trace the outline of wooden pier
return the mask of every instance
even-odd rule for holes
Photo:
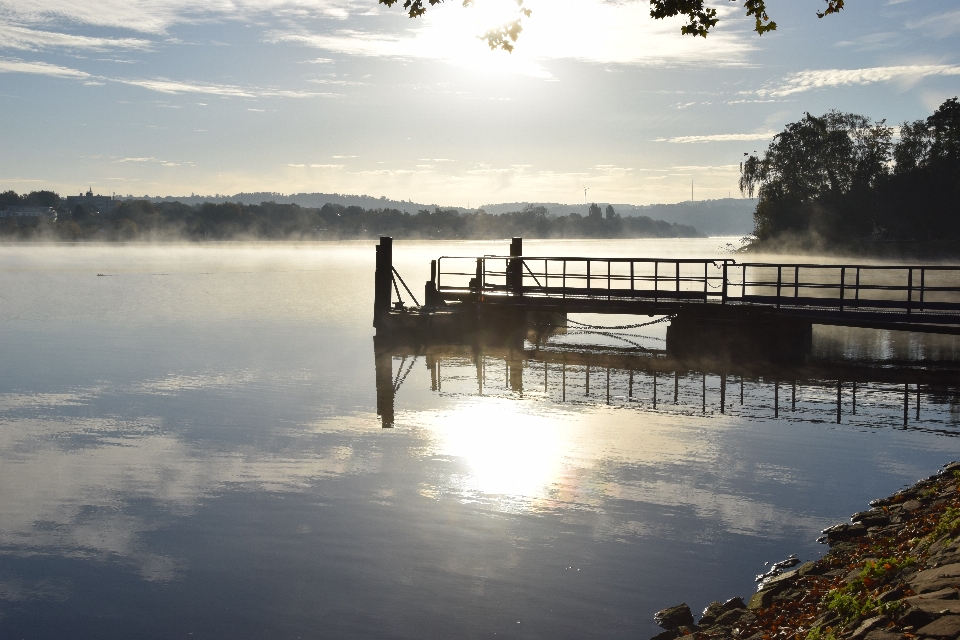
[[[737,262],[733,259],[664,258],[619,258],[523,255],[521,238],[513,238],[508,256],[441,256],[431,264],[431,279],[424,288],[424,304],[414,313],[392,304],[392,292],[401,293],[392,264],[392,239],[382,237],[378,250],[375,325],[380,332],[415,331],[421,326],[433,334],[489,327],[492,318],[565,317],[567,313],[630,314],[641,316],[671,316],[666,349],[676,356],[699,356],[720,351],[747,356],[797,357],[809,346],[812,324],[951,334],[960,334],[960,265]]]

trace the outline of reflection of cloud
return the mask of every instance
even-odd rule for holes
[[[925,77],[936,76],[949,76],[960,75],[960,65],[911,65],[867,68],[863,69],[842,69],[808,70],[788,75],[787,80],[781,84],[759,90],[756,93],[762,96],[780,97],[811,90],[852,85],[863,85],[897,80],[911,83]]]
[[[300,491],[318,477],[364,472],[376,465],[378,460],[358,453],[353,447],[341,445],[278,453],[241,445],[229,450],[206,450],[178,439],[158,418],[82,418],[56,415],[57,408],[96,403],[99,392],[87,391],[74,394],[5,394],[0,397],[0,451],[5,464],[0,465],[0,546],[39,553],[47,550],[76,557],[101,558],[117,555],[133,565],[146,580],[170,580],[177,575],[179,560],[151,552],[142,544],[142,536],[161,527],[169,517],[190,515],[204,499],[228,487],[273,491]],[[171,394],[182,390],[216,387],[237,388],[252,378],[248,372],[218,375],[173,375],[132,385],[132,392]],[[146,500],[154,506],[144,511],[139,505]],[[0,575],[0,598],[7,588]]]
[[[789,527],[808,529],[812,533],[830,524],[826,520],[812,519],[743,495],[701,488],[695,474],[670,474],[674,479],[665,481],[660,470],[675,465],[718,469],[717,456],[722,455],[714,440],[723,436],[726,419],[717,417],[705,426],[702,416],[656,415],[656,419],[644,421],[642,430],[637,428],[636,415],[631,411],[594,409],[586,414],[572,411],[544,412],[541,405],[529,405],[510,399],[491,397],[462,403],[447,411],[400,415],[398,424],[408,421],[424,428],[433,442],[428,454],[461,459],[469,470],[466,477],[452,479],[450,488],[430,489],[428,493],[457,493],[468,499],[495,498],[502,509],[547,510],[576,503],[579,509],[600,510],[612,499],[691,509],[706,521],[718,523],[730,533],[758,536],[778,535]],[[629,523],[612,526],[605,534],[613,537],[662,533],[658,523]],[[764,480],[795,481],[790,470],[761,463],[753,473]]]

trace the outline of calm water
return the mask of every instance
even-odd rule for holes
[[[920,386],[921,410],[916,418],[916,386],[883,379],[860,384],[854,416],[851,385],[828,375],[797,381],[692,371],[658,373],[655,408],[653,371],[591,368],[591,391],[585,385],[589,364],[563,371],[538,359],[510,363],[498,353],[483,354],[480,384],[475,358],[450,353],[437,366],[398,351],[392,366],[398,384],[394,429],[382,429],[376,410],[372,317],[374,242],[341,244],[186,247],[1,247],[0,264],[0,638],[487,638],[644,638],[656,633],[651,613],[684,600],[697,610],[713,599],[749,594],[764,564],[795,552],[805,559],[819,555],[818,531],[960,455],[956,392],[951,386]],[[842,361],[956,353],[952,340],[818,329],[817,355]],[[723,239],[602,242],[527,242],[528,254],[717,255]],[[504,253],[503,243],[396,243],[394,263],[417,294],[434,256]],[[550,343],[603,345],[616,338],[570,333]],[[633,332],[636,343],[662,348],[663,325]],[[520,366],[522,382],[511,381],[509,367]],[[910,419],[903,429],[905,390]]]

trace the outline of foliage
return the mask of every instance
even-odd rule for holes
[[[836,636],[831,626],[825,629],[815,626],[808,633],[805,640],[836,640]]]
[[[740,190],[750,197],[759,196],[755,216],[755,234],[761,241],[788,235],[812,234],[837,243],[857,238],[902,239],[956,237],[960,230],[960,219],[956,214],[960,165],[960,105],[955,97],[943,103],[929,119],[901,125],[899,141],[893,143],[893,129],[882,120],[876,123],[861,115],[831,111],[819,117],[807,113],[801,120],[787,125],[783,132],[776,135],[762,157],[747,154],[741,165]]]
[[[572,212],[569,216],[551,216],[544,206],[529,205],[520,211],[491,216],[482,210],[462,214],[454,209],[421,210],[413,214],[395,209],[364,209],[360,207],[328,204],[319,209],[267,202],[255,205],[228,202],[217,204],[208,202],[193,207],[177,202],[154,203],[147,200],[124,200],[105,213],[79,206],[70,211],[60,207],[57,223],[30,218],[4,218],[0,225],[0,238],[56,238],[67,240],[99,240],[116,241],[185,239],[194,240],[277,240],[371,238],[388,234],[397,238],[490,239],[520,236],[534,238],[693,237],[699,235],[692,227],[653,220],[645,216],[621,218],[609,204],[605,215],[600,206],[593,204],[588,218]],[[0,195],[0,202],[21,202],[21,196],[9,191]]]
[[[928,537],[932,543],[943,536],[954,532],[960,524],[960,509],[953,507],[948,507],[941,516],[936,526]]]

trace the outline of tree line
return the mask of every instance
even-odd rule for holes
[[[624,238],[647,237],[701,237],[693,227],[652,219],[646,216],[622,217],[610,206],[591,205],[587,217],[574,212],[564,216],[550,215],[545,207],[529,205],[521,211],[492,215],[482,211],[461,213],[454,209],[423,209],[414,214],[390,208],[366,208],[331,204],[316,208],[271,202],[249,205],[241,203],[205,203],[191,206],[178,202],[152,202],[148,200],[125,200],[102,212],[81,204],[69,210],[57,194],[47,191],[19,195],[9,191],[0,195],[0,209],[17,205],[51,206],[58,211],[57,219],[4,217],[0,223],[0,239],[93,241],[234,240],[308,240],[372,238],[387,235],[402,239],[492,239],[516,236],[535,238]]]
[[[756,244],[770,246],[792,242],[806,244],[817,242],[836,247],[891,241],[960,241],[960,103],[956,97],[946,101],[927,119],[903,123],[896,129],[861,115],[831,111],[819,117],[808,114],[776,135],[762,156],[746,154],[741,166],[740,188],[744,195],[759,197],[754,215]]]

